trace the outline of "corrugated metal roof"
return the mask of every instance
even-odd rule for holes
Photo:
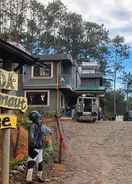
[[[54,61],[56,62],[61,61],[67,61],[73,63],[73,59],[72,59],[71,55],[62,53],[58,54],[52,55],[44,55],[38,56],[36,57],[40,60],[38,61]]]
[[[0,58],[4,58],[6,61],[6,59],[9,60],[9,59],[13,61],[14,62],[28,64],[33,64],[36,59],[30,54],[26,52],[18,47],[17,47],[12,44],[1,39],[0,40]]]

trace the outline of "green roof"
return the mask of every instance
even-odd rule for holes
[[[76,88],[75,92],[76,91],[80,91],[93,92],[102,92],[103,91],[104,92],[105,91],[105,87],[103,86],[88,86],[86,87],[82,87]]]

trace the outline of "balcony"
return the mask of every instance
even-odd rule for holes
[[[60,84],[61,88],[66,88],[71,89],[71,90],[75,88],[76,82],[74,78],[70,73],[69,75],[67,74],[63,75],[60,77]]]
[[[87,73],[83,73],[82,71],[81,76],[81,78],[102,78],[102,76],[103,76],[101,72]]]

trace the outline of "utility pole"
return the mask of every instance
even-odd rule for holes
[[[114,92],[113,96],[114,100],[114,116],[116,119],[116,112],[117,114],[116,109],[116,69],[114,72]]]

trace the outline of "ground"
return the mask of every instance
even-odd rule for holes
[[[108,122],[86,123],[80,123],[68,120],[68,121],[63,122],[63,126],[65,137],[65,142],[66,146],[65,153],[63,157],[64,160],[59,168],[56,167],[50,171],[50,175],[45,179],[47,179],[45,183],[52,184],[132,184],[132,123],[114,122]],[[19,184],[23,183],[20,180]]]

